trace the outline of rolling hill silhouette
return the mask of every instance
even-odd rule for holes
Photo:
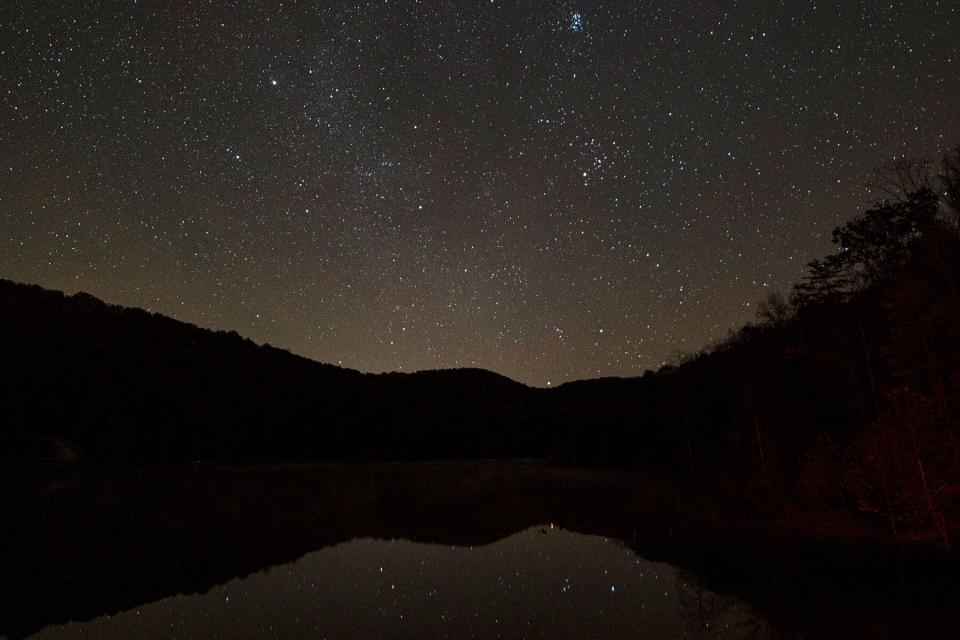
[[[89,458],[105,462],[321,460],[514,456],[534,455],[543,452],[544,423],[540,401],[544,393],[488,371],[477,369],[371,374],[316,362],[268,345],[259,346],[233,332],[212,331],[143,310],[109,305],[86,293],[70,295],[0,279],[0,400],[5,411],[0,457],[44,453],[50,440],[72,445]]]

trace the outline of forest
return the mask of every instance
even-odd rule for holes
[[[761,303],[757,322],[739,329],[726,340],[678,364],[634,380],[576,382],[563,391],[569,409],[570,459],[580,463],[648,468],[663,463],[671,474],[695,485],[720,485],[761,511],[776,513],[798,503],[816,511],[833,507],[845,514],[873,514],[884,521],[894,539],[934,540],[947,550],[960,519],[960,300],[960,151],[955,150],[934,164],[902,159],[877,171],[876,184],[888,197],[833,231],[834,254],[809,262],[807,274],[788,296],[775,292]],[[577,415],[576,409],[597,411],[607,428],[603,437],[591,432],[589,416]]]
[[[920,540],[951,549],[960,520],[960,149],[933,163],[900,159],[877,172],[876,184],[887,196],[833,231],[834,253],[809,263],[806,275],[789,293],[774,293],[761,302],[758,318],[715,345],[642,377],[577,381],[551,389],[534,389],[487,371],[472,369],[372,375],[312,361],[268,345],[257,345],[233,332],[212,331],[141,310],[112,306],[82,292],[73,296],[0,279],[0,458],[44,458],[65,442],[89,464],[113,466],[207,462],[352,461],[481,458],[537,458],[564,465],[650,471],[665,474],[690,487],[717,487],[751,509],[774,514],[797,505],[876,519],[896,540]]]

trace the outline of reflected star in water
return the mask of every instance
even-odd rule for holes
[[[608,638],[675,638],[706,612],[721,629],[716,638],[746,638],[743,623],[757,624],[761,619],[743,602],[701,591],[699,613],[690,615],[691,600],[681,595],[695,590],[683,575],[668,565],[641,560],[617,541],[552,528],[534,527],[487,546],[466,548],[388,540],[361,539],[312,553],[291,564],[230,582],[201,595],[178,596],[94,621],[52,627],[34,636],[32,640],[128,637],[133,629],[139,638],[161,638],[202,629],[221,637],[266,633],[283,639],[319,633],[330,638],[367,637],[395,637],[403,623],[403,637],[469,637],[490,626],[502,637],[524,637],[530,633],[557,638],[603,637]],[[660,585],[645,579],[645,573],[663,573],[681,596],[660,598]],[[603,595],[617,593],[616,600]],[[402,576],[404,585],[393,580]]]

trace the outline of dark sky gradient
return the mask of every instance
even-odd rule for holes
[[[229,329],[319,360],[370,371],[479,366],[537,385],[604,375],[635,375],[719,337],[754,316],[755,301],[799,278],[805,261],[829,251],[829,229],[863,209],[873,196],[863,185],[870,171],[898,154],[933,156],[960,142],[960,2],[589,2],[205,2],[195,1],[55,2],[7,0],[0,19],[0,277],[93,294],[112,302],[147,308],[207,327]]]

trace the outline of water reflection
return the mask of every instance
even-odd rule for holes
[[[296,561],[217,586],[202,595],[172,597],[89,622],[50,627],[32,637],[38,639],[87,638],[199,638],[230,637],[286,638],[441,638],[730,638],[769,637],[767,622],[742,601],[708,592],[695,579],[667,564],[645,561],[618,541],[598,536],[579,534],[548,525],[530,528],[488,545],[466,547],[366,538],[353,540],[313,552]]]

